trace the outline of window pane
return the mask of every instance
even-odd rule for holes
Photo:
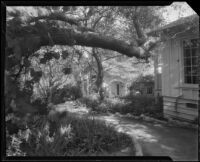
[[[184,57],[191,57],[191,55],[190,52],[191,54],[190,49],[184,49]]]
[[[191,77],[189,76],[185,76],[185,83],[191,83]]]
[[[198,48],[193,48],[192,51],[192,56],[194,57],[200,55],[198,53],[198,51],[199,53]]]
[[[185,75],[191,75],[191,67],[185,67]]]
[[[186,48],[190,48],[191,44],[191,41],[189,40],[184,40],[183,43],[183,47]]]
[[[197,79],[198,79],[197,75],[198,63],[198,57],[200,54],[200,50],[199,39],[193,39],[190,41],[191,40],[187,40],[183,41],[183,49],[184,63],[185,83],[193,84],[197,84]]]
[[[184,61],[184,66],[191,66],[191,59],[189,58],[185,58]]]
[[[152,94],[152,87],[148,87],[147,90],[147,94]]]
[[[193,76],[192,80],[193,78],[193,83],[196,84],[197,84],[197,79],[198,77],[197,76]]]
[[[192,39],[191,42],[192,47],[198,47],[199,45],[199,39]]]
[[[197,75],[197,66],[193,66],[192,69],[192,75]]]
[[[192,65],[194,66],[198,64],[198,57],[192,57]]]

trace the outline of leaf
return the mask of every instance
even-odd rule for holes
[[[41,59],[40,60],[41,65],[42,64],[46,64],[47,60],[48,59],[43,58]]]
[[[62,51],[62,58],[65,59],[69,56],[69,55],[68,51]]]
[[[30,61],[28,59],[24,59],[24,65],[25,67],[29,67],[30,65]]]
[[[63,6],[63,11],[65,11],[65,12],[70,10],[70,6]]]
[[[68,67],[64,67],[66,68],[63,68],[63,72],[66,76],[67,75],[72,73],[72,69]]]
[[[19,38],[12,40],[14,39],[11,39],[8,35],[6,38],[8,48],[12,48],[15,56],[19,61],[21,58],[21,52],[20,43],[21,39]]]
[[[15,46],[14,49],[15,56],[17,59],[18,60],[22,59],[21,58],[21,49],[19,45],[19,44]]]
[[[35,82],[38,82],[42,76],[42,71],[34,71],[34,70],[32,67],[30,70],[30,73],[33,78],[32,80]]]
[[[52,57],[58,60],[60,58],[60,54],[55,52],[52,52]]]

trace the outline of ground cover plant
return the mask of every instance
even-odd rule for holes
[[[72,85],[65,85],[62,89],[58,89],[51,95],[53,96],[52,99],[52,103],[55,104],[63,103],[68,100],[76,100],[76,99],[81,97],[82,96],[81,92],[80,87]]]
[[[86,156],[96,155],[100,155],[104,153],[108,153],[109,154],[113,152],[118,151],[123,148],[130,147],[132,148],[132,155],[134,155],[134,144],[129,136],[123,133],[117,132],[114,128],[110,126],[105,124],[104,122],[93,119],[85,118],[81,118],[75,117],[71,115],[66,115],[66,111],[65,113],[58,113],[50,120],[44,116],[40,116],[34,117],[40,120],[39,121],[37,127],[32,127],[28,126],[28,128],[24,130],[19,130],[18,132],[11,135],[7,132],[7,155],[10,156],[73,156],[81,156],[88,155]]]

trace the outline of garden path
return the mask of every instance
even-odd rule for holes
[[[180,161],[197,161],[198,155],[198,131],[193,129],[176,127],[174,126],[167,126],[163,124],[157,124],[141,120],[132,119],[125,117],[121,117],[117,115],[113,114],[107,115],[95,115],[96,119],[102,120],[113,125],[118,131],[122,131],[135,137],[141,146],[142,150],[144,156],[170,156],[173,160]],[[85,107],[79,108],[73,108],[76,106],[72,103],[68,102],[67,103],[58,105],[57,109],[60,111],[69,111],[76,114],[83,115],[87,115],[88,111]]]

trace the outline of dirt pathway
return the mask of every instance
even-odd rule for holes
[[[150,123],[140,120],[129,119],[121,117],[119,117],[115,115],[110,115],[108,116],[98,116],[98,118],[111,123],[118,129],[127,133],[134,136],[138,141],[140,144],[142,148],[143,154],[145,156],[170,156],[173,160],[188,161],[197,161],[198,155],[198,132],[192,129],[181,128],[177,127],[171,127],[165,126],[162,124],[156,124]]]
[[[149,122],[122,117],[114,115],[95,115],[96,119],[102,120],[113,125],[118,131],[126,132],[128,134],[135,137],[138,141],[142,148],[143,154],[145,156],[170,156],[174,160],[179,161],[197,161],[198,155],[198,133],[196,130],[176,127],[172,127],[166,126],[162,124],[154,124]],[[65,110],[83,115],[88,113],[85,108],[80,109],[76,109],[72,108],[73,104],[64,105],[59,105],[59,110]]]

